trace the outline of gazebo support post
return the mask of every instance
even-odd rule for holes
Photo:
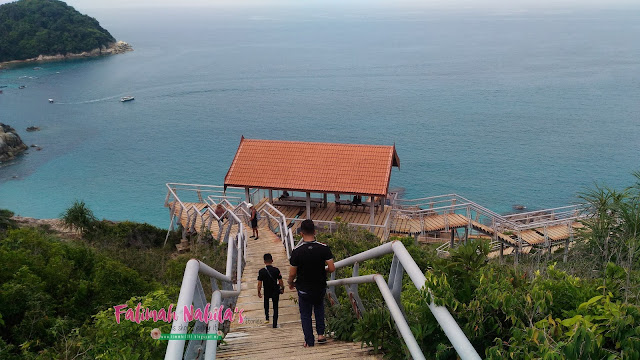
[[[323,196],[323,207],[327,208],[326,207],[328,206],[327,193],[324,193]]]
[[[372,195],[370,195],[370,231],[373,232],[374,232],[375,217],[375,205],[374,198],[376,198]]]
[[[273,204],[273,190],[271,189],[268,190],[269,197],[268,199],[269,203]]]
[[[245,189],[246,202],[248,203],[252,202],[250,200],[250,190],[247,186]]]
[[[310,192],[306,192],[306,205],[307,215],[307,219],[311,219],[311,203]]]

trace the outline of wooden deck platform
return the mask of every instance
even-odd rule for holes
[[[469,224],[469,219],[462,215],[458,214],[451,214],[441,215],[436,214],[424,216],[422,220],[424,223],[424,232],[433,232],[442,231],[446,229],[445,220],[445,216],[448,222],[449,228],[456,228],[465,227]],[[395,220],[395,224],[392,230],[394,233],[412,235],[416,233],[422,232],[422,221],[418,218],[399,217]]]
[[[475,221],[472,221],[472,228],[475,230],[483,233],[490,236],[494,236],[495,233],[494,229],[488,226],[479,223]],[[497,235],[498,239],[504,242],[505,243],[513,245],[517,244],[517,241],[515,240],[510,236],[500,232],[498,232]]]
[[[547,235],[550,242],[557,242],[566,240],[570,238],[571,234],[568,225],[564,224],[560,225],[551,226],[546,228]],[[545,238],[544,236],[545,232],[545,228],[538,228],[521,231],[520,233],[522,240],[532,245],[539,245],[545,243]],[[573,232],[575,235],[576,230],[584,226],[581,223],[575,222],[571,225],[573,228]]]
[[[466,216],[459,214],[436,214],[423,217],[422,221],[416,218],[409,218],[405,216],[400,216],[395,219],[391,219],[391,207],[386,206],[377,210],[375,214],[375,225],[383,225],[389,215],[389,223],[394,223],[390,231],[391,235],[403,235],[414,236],[423,233],[423,224],[425,233],[440,232],[446,229],[446,221],[450,229],[454,229],[467,227],[470,222]],[[365,211],[360,207],[351,209],[347,206],[341,206],[342,211],[338,211],[334,203],[329,203],[327,207],[319,207],[312,209],[311,215],[313,220],[318,220],[317,225],[320,230],[328,225],[321,223],[334,221],[338,218],[345,222],[359,224],[368,224],[370,219],[370,211]],[[292,230],[295,234],[300,224],[297,220],[306,218],[306,209],[296,206],[290,206],[276,205],[277,209],[282,212],[287,219]],[[522,230],[520,234],[523,242],[529,245],[539,245],[545,243],[544,228]],[[547,236],[552,243],[567,240],[571,235],[568,226],[563,224],[547,227]],[[472,229],[492,237],[494,236],[494,230],[490,227],[475,221],[471,220]],[[498,239],[509,245],[517,245],[517,234],[509,235],[502,233],[497,233]],[[183,203],[188,209],[194,206],[202,213],[206,203]],[[383,238],[386,230],[381,227],[375,227],[374,232],[378,237]],[[187,223],[187,212],[183,211],[179,221],[184,227]],[[211,228],[212,235],[217,239],[219,227],[214,224]],[[196,232],[200,231],[202,224],[201,216],[196,218]],[[572,225],[574,233],[584,225],[575,221]],[[176,217],[180,214],[180,207],[174,209]],[[260,207],[267,199],[263,199],[255,206]],[[264,215],[260,221],[261,225],[265,222]],[[443,238],[443,242],[449,240]]]
[[[372,356],[367,348],[362,349],[359,343],[342,342],[330,339],[326,344],[321,345],[317,344],[311,348],[303,348],[304,338],[300,322],[298,306],[293,300],[298,298],[295,290],[290,290],[286,286],[285,293],[280,296],[279,309],[279,328],[272,328],[272,324],[263,324],[264,318],[263,299],[257,297],[257,276],[259,269],[265,267],[262,258],[264,253],[270,252],[274,259],[274,266],[278,267],[283,275],[285,284],[288,275],[289,267],[284,248],[278,237],[265,227],[259,227],[259,240],[249,239],[247,245],[247,261],[242,278],[242,290],[236,306],[240,309],[244,309],[243,314],[247,321],[243,324],[232,323],[231,330],[218,350],[217,359],[358,359],[383,359],[380,355]],[[274,311],[270,308],[270,318]]]
[[[332,222],[338,217],[343,221],[356,224],[369,224],[370,218],[370,213],[368,209],[366,211],[361,207],[355,207],[352,209],[347,205],[340,205],[340,212],[336,208],[335,203],[329,202],[326,207],[319,207],[311,210],[311,219],[319,221],[316,225],[321,229],[323,228],[322,221]],[[277,205],[276,208],[288,219],[306,219],[306,209],[295,206],[287,206]],[[391,209],[388,205],[383,208],[378,208],[374,217],[376,225],[384,225],[385,221]],[[295,235],[300,224],[299,221],[288,220]],[[384,229],[380,227],[375,227],[374,232],[381,239],[384,235]]]
[[[180,214],[180,206],[176,206],[174,210],[174,214],[178,223],[185,227],[187,226],[188,216],[187,211],[182,211],[182,214]],[[188,210],[194,206],[199,210],[197,211],[203,212],[203,209],[208,205],[205,203],[183,203]],[[210,231],[215,239],[218,236],[219,227],[216,225],[217,221],[214,218]],[[202,229],[202,218],[198,216],[196,219],[196,224],[195,229],[197,233]],[[232,232],[236,233],[238,229],[234,229]],[[205,221],[208,219],[205,217]]]

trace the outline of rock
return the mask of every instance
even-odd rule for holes
[[[35,126],[29,126],[31,127],[27,127],[26,130],[27,131],[29,132],[38,131],[40,130],[40,128]]]
[[[104,46],[92,50],[79,53],[73,53],[50,55],[40,55],[36,57],[24,60],[14,60],[0,63],[0,69],[2,69],[4,65],[19,63],[25,63],[37,61],[37,62],[52,61],[57,61],[66,59],[90,57],[119,54],[134,50],[131,45],[123,41],[119,41],[109,44],[108,48]],[[25,87],[19,87],[22,89]]]
[[[27,149],[29,148],[24,143],[16,132],[11,126],[0,123],[0,162],[2,162],[10,160]]]

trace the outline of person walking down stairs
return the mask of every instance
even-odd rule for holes
[[[258,279],[257,289],[259,298],[263,297],[261,291],[264,286],[264,300],[265,320],[265,324],[269,324],[269,301],[271,298],[273,305],[273,328],[278,328],[278,307],[279,297],[284,291],[284,286],[280,270],[276,267],[272,266],[273,261],[272,254],[268,253],[263,256],[265,267],[259,270],[258,275]]]
[[[298,302],[303,332],[305,340],[304,347],[311,347],[315,344],[311,315],[315,314],[316,328],[318,337],[317,342],[321,344],[328,342],[325,336],[324,301],[326,290],[326,272],[335,272],[335,267],[332,253],[328,245],[315,241],[315,225],[310,218],[301,223],[301,229],[303,240],[292,252],[290,260],[290,269],[288,283],[291,290],[295,287],[298,293]],[[327,271],[324,270],[327,265]]]

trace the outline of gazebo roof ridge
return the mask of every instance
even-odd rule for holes
[[[280,140],[248,139],[242,136],[237,152],[225,177],[224,186],[326,193],[339,193],[364,195],[387,196],[392,166],[400,167],[400,163],[395,146],[381,145],[353,144]]]

